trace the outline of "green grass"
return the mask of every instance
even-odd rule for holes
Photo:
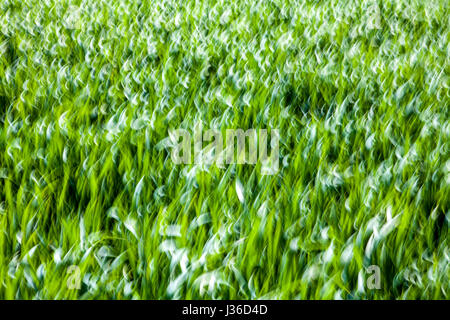
[[[183,1],[117,1],[0,0],[0,299],[336,299],[448,299],[450,294],[449,205],[450,194],[449,47],[449,1],[350,1]],[[280,171],[274,176],[261,176],[260,164],[202,168],[196,165],[173,165],[166,141],[169,130],[183,127],[191,131],[201,119],[205,128],[280,129]],[[371,264],[381,268],[380,289],[369,289],[366,284]],[[79,290],[66,286],[71,280],[70,266],[78,266],[82,280]],[[72,26],[65,18],[71,5],[82,7],[78,22]],[[241,200],[236,191],[241,185],[243,196]]]

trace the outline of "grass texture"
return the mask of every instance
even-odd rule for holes
[[[22,0],[0,0],[0,299],[449,299],[450,142],[449,101],[449,2],[444,0],[326,1],[94,0],[90,1]],[[212,166],[176,165],[170,160],[169,130],[179,128],[193,130],[201,120],[204,128],[280,129],[280,169],[276,175],[260,175],[261,164]],[[380,289],[368,289],[369,266],[380,267]],[[75,274],[68,271],[79,270],[80,286],[74,289],[68,285]]]

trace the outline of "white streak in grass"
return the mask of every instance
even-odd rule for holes
[[[237,177],[235,188],[236,186],[236,191],[238,198],[241,203],[244,203],[245,198],[244,197],[244,190],[241,182]]]
[[[125,227],[138,239],[138,238],[136,230],[136,226],[137,224],[136,220],[130,217],[128,217],[124,223]]]
[[[135,207],[139,206],[138,205],[139,199],[143,186],[144,182],[143,181],[144,177],[142,177],[136,187],[134,195],[133,195]]]
[[[80,218],[80,244],[81,250],[84,250],[85,246],[86,230],[85,232],[84,218],[82,215]]]

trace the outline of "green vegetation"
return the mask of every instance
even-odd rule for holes
[[[449,2],[444,0],[330,1],[228,1],[0,0],[0,299],[336,299],[449,299],[450,142],[449,99]],[[226,165],[222,168],[172,164],[167,136],[170,129],[185,128],[191,131],[201,119],[205,128],[280,129],[280,169],[276,175],[261,175],[261,165]],[[368,266],[380,267],[380,289],[367,288]],[[70,285],[79,271],[81,279],[79,290]]]

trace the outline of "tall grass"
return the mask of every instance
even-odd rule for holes
[[[449,2],[444,0],[328,1],[224,1],[1,0],[0,8],[0,298],[7,299],[257,299],[436,299],[449,297],[449,200],[450,196],[449,47]],[[166,141],[170,129],[192,129],[201,120],[205,128],[280,129],[280,171],[275,175],[260,175],[260,164],[201,167],[197,165],[173,165]],[[380,289],[367,289],[368,266],[377,265],[381,272]],[[70,266],[78,266],[81,280],[79,289],[70,288]]]

